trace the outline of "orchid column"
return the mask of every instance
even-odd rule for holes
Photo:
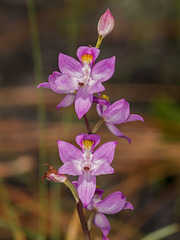
[[[76,115],[79,119],[84,118],[85,124],[87,129],[87,133],[82,133],[75,137],[76,143],[80,146],[78,148],[71,144],[62,140],[57,141],[59,152],[59,156],[63,164],[58,171],[48,164],[49,170],[43,174],[42,180],[46,179],[51,181],[63,183],[70,189],[75,200],[85,240],[90,240],[90,232],[92,223],[102,231],[102,239],[106,240],[111,228],[109,221],[104,214],[113,214],[125,209],[133,209],[132,204],[126,201],[126,197],[119,191],[113,193],[101,200],[104,190],[96,186],[96,177],[102,175],[113,174],[115,170],[111,166],[114,157],[117,141],[110,141],[96,148],[100,141],[101,137],[96,134],[100,126],[104,123],[112,134],[117,137],[126,138],[130,144],[132,140],[123,134],[115,125],[133,121],[143,121],[142,117],[136,114],[130,114],[130,109],[129,104],[125,99],[121,99],[111,104],[108,97],[100,93],[106,89],[102,84],[113,76],[115,68],[115,56],[96,62],[100,52],[99,48],[102,42],[103,38],[107,36],[114,28],[114,19],[108,8],[98,21],[98,39],[95,47],[82,46],[77,49],[77,60],[60,52],[58,61],[59,65],[59,72],[55,71],[49,78],[48,82],[41,83],[38,87],[48,88],[59,94],[66,94],[63,100],[56,106],[58,110],[63,107],[68,107],[74,103]],[[92,130],[86,114],[93,105],[96,105],[96,109],[100,119]],[[83,207],[91,212],[88,219],[86,220],[83,213]],[[77,181],[69,182],[67,175],[78,176]]]

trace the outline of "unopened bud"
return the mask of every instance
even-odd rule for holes
[[[114,24],[114,19],[109,9],[106,10],[106,11],[101,17],[98,23],[97,30],[98,30],[98,34],[104,38],[106,36],[113,30],[114,26],[115,22]]]

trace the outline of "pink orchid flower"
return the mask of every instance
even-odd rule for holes
[[[144,121],[142,117],[136,114],[130,114],[130,107],[128,102],[124,99],[119,100],[113,103],[114,104],[107,103],[109,102],[105,100],[105,104],[104,102],[103,104],[101,98],[99,101],[97,98],[93,101],[100,104],[97,104],[97,111],[100,117],[104,120],[107,127],[110,131],[110,132],[116,136],[120,137],[125,138],[127,139],[129,143],[131,143],[131,139],[124,135],[120,130],[115,127],[115,124],[121,124],[126,122],[135,121]]]
[[[78,145],[82,148],[82,150],[78,149],[73,145],[64,141],[58,141],[59,154],[60,158],[64,164],[59,168],[58,173],[61,174],[66,174],[75,176],[79,176],[78,180],[78,184],[77,191],[82,202],[85,208],[89,204],[91,200],[94,195],[96,187],[96,176],[104,174],[110,174],[114,173],[114,169],[110,165],[113,160],[114,156],[115,149],[117,142],[111,141],[113,142],[108,142],[103,145],[93,152],[94,149],[100,141],[100,136],[93,134],[87,135],[89,134],[81,134],[76,137],[76,141]]]
[[[94,209],[96,211],[95,214],[93,221],[94,225],[97,227],[102,231],[103,235],[103,239],[108,239],[107,236],[111,228],[110,224],[108,220],[104,214],[114,214],[119,212],[124,209],[129,209],[133,210],[133,207],[131,203],[127,202],[126,201],[126,197],[119,191],[113,193],[108,196],[102,200],[101,200],[103,192],[105,191],[101,190],[103,189],[97,188],[95,192],[95,194],[92,200],[88,206],[87,209],[89,210],[93,210]]]
[[[61,72],[53,72],[53,74],[49,76],[49,81],[39,84],[38,87],[50,88],[55,92],[61,94],[68,94],[57,106],[57,110],[61,107],[67,107],[71,105],[75,102],[75,110],[79,119],[88,112],[92,104],[93,100],[93,94],[99,92],[106,90],[101,83],[109,80],[112,76],[114,72],[115,64],[115,57],[108,58],[101,61],[93,65],[92,65],[97,58],[100,52],[100,50],[94,47],[81,46],[77,50],[77,56],[79,61],[69,56],[62,53],[59,54],[59,68]]]

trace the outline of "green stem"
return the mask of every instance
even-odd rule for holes
[[[70,190],[72,194],[75,199],[77,205],[79,202],[79,197],[77,191],[72,183],[68,180],[67,179],[64,183]]]
[[[92,224],[92,222],[96,213],[96,210],[93,210],[90,215],[87,223],[88,229],[90,231]]]
[[[99,128],[104,122],[104,119],[101,119],[95,126],[92,131],[93,134],[95,134]]]
[[[99,48],[101,44],[103,39],[102,35],[98,35],[98,39],[95,47],[98,48]]]
[[[176,232],[180,231],[180,225],[176,223],[169,225],[155,231],[142,238],[141,240],[158,240],[166,238],[166,237],[171,235],[172,234],[176,233]]]

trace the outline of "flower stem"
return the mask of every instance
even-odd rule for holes
[[[93,210],[90,215],[87,223],[88,229],[90,231],[93,219],[94,219],[96,212],[96,210]]]
[[[77,192],[73,184],[68,180],[67,180],[65,181],[64,182],[64,183],[70,190],[72,194],[75,199],[77,205],[79,202],[79,197]]]
[[[98,38],[95,48],[99,48],[101,44],[103,39],[102,35],[98,35]]]
[[[83,118],[84,116],[84,119],[86,126],[88,134],[92,134],[92,131],[88,120],[86,114],[84,114]]]
[[[74,198],[75,198],[77,211],[78,213],[82,228],[84,236],[84,239],[87,240],[91,240],[90,238],[90,234],[89,229],[88,229],[86,220],[84,216],[83,207],[82,203],[79,198],[78,194],[73,184],[68,180],[67,179],[64,183],[70,190],[71,191]]]
[[[94,135],[102,124],[103,124],[104,120],[105,119],[101,119],[95,126],[92,131],[92,132]]]
[[[82,202],[80,200],[76,205],[78,214],[80,219],[81,224],[84,236],[84,239],[87,240],[91,240],[90,236],[90,232],[87,226],[87,225],[84,215]]]

